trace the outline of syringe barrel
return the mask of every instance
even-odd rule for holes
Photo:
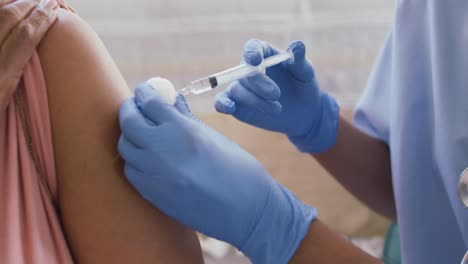
[[[257,66],[254,66],[244,63],[238,66],[216,74],[212,76],[217,78],[217,85],[222,85],[242,78],[257,72],[264,72],[266,68],[276,65],[282,62],[293,58],[293,53],[289,48],[287,52],[277,54],[267,58],[263,60],[261,64]]]
[[[282,62],[293,58],[293,54],[291,50],[286,51],[288,52],[281,53],[264,59],[260,65],[254,66],[244,63],[240,65],[204,78],[197,80],[193,82],[188,86],[179,91],[182,93],[187,94],[189,91],[194,94],[200,94],[215,88],[222,85],[235,81],[245,77],[258,72],[264,72],[266,68],[276,65]]]
[[[264,68],[268,68],[272,66],[276,65],[284,61],[290,60],[294,58],[294,55],[291,49],[288,49],[287,52],[280,53],[267,58],[262,62]]]
[[[216,78],[218,86],[223,85],[242,78],[252,74],[260,71],[263,69],[261,66],[257,66],[257,67],[247,64],[244,63],[240,65],[235,67],[213,75]]]

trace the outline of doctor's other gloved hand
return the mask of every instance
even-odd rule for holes
[[[297,249],[308,230],[311,221],[316,218],[316,210],[302,203],[299,199],[273,179],[254,157],[233,142],[196,119],[190,111],[182,95],[178,95],[174,106],[165,103],[156,91],[146,84],[141,84],[136,90],[135,98],[131,98],[125,101],[121,108],[120,119],[122,134],[119,144],[119,151],[125,162],[125,173],[128,179],[143,197],[172,218],[202,233],[227,242],[237,247],[255,263],[287,263]]]
[[[225,91],[217,95],[215,102],[215,108],[219,112],[232,115],[242,121],[261,128],[286,134],[294,145],[302,152],[319,153],[327,150],[335,144],[338,128],[339,107],[334,99],[320,89],[311,63],[305,58],[306,50],[304,43],[296,40],[290,44],[289,48],[294,55],[294,59],[269,68],[263,73],[258,73],[244,78],[231,84]],[[253,39],[247,42],[244,49],[244,59],[246,63],[256,66],[262,63],[263,59],[277,54],[281,52],[265,42]]]

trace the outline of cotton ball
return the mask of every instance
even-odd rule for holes
[[[147,81],[148,84],[152,86],[155,90],[159,92],[160,95],[166,103],[172,105],[175,103],[177,95],[175,88],[172,83],[168,80],[163,78],[157,77],[156,78],[152,78]]]

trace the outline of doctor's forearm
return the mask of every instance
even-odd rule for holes
[[[360,131],[347,121],[340,117],[337,141],[334,147],[323,154],[313,155],[346,189],[371,208],[381,214],[392,219],[396,219],[396,212],[393,193],[391,173],[390,155],[387,145],[381,141],[370,137]]]
[[[318,220],[314,220],[311,224],[307,234],[290,262],[292,264],[315,263],[339,263],[362,264],[378,264],[382,262],[366,253],[338,234],[330,230],[322,223]]]

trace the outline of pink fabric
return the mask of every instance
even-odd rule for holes
[[[72,263],[71,255],[66,243],[60,222],[59,215],[54,206],[57,199],[57,181],[55,171],[54,157],[47,96],[44,78],[38,57],[36,53],[24,70],[24,98],[26,107],[24,111],[26,114],[32,146],[37,154],[39,160],[38,164],[50,191],[51,197],[40,178],[27,144],[22,125],[18,106],[12,102],[5,113],[0,113],[0,252],[0,263],[12,263],[16,264],[31,263],[39,264]]]

